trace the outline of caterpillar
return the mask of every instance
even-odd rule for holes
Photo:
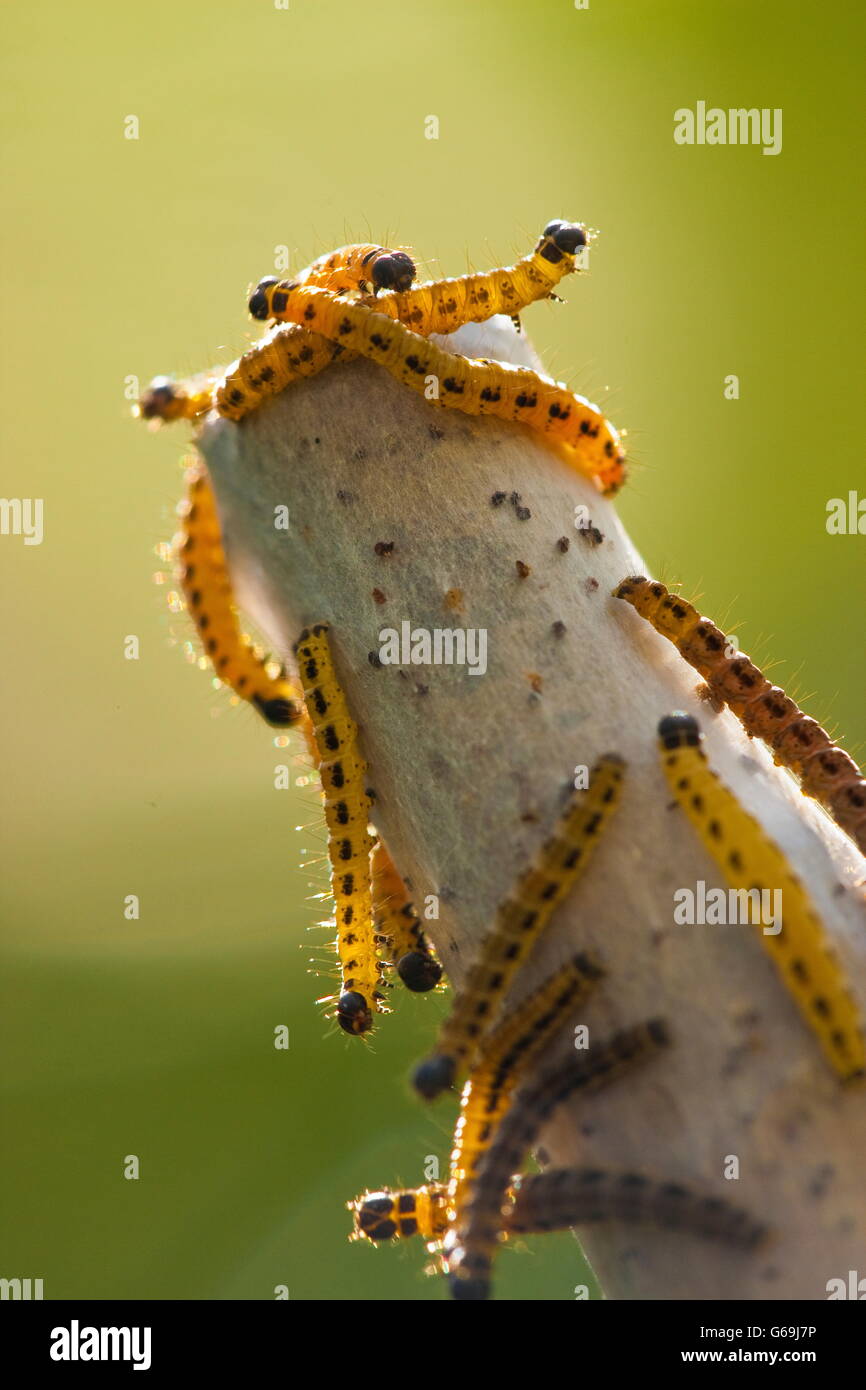
[[[521,875],[513,891],[498,908],[492,929],[482,941],[478,957],[441,1028],[434,1052],[416,1068],[413,1078],[414,1087],[424,1099],[433,1099],[453,1083],[460,1069],[472,1063],[487,1029],[518,968],[558,906],[582,874],[619,801],[625,763],[616,754],[607,754],[594,766],[588,791],[573,792],[566,810],[549,839],[542,846],[533,865]]]
[[[653,1224],[667,1231],[686,1232],[751,1252],[769,1238],[769,1228],[745,1210],[724,1199],[639,1172],[586,1166],[548,1170],[539,1174],[513,1176],[502,1209],[502,1236],[506,1238],[549,1233],[607,1221]],[[353,1214],[353,1238],[379,1243],[418,1236],[432,1244],[441,1242],[448,1230],[448,1187],[444,1182],[413,1189],[368,1191],[346,1205]]]
[[[866,1052],[857,1009],[824,929],[800,879],[793,872],[783,853],[708,764],[698,723],[692,716],[676,711],[662,719],[658,727],[659,750],[664,773],[674,797],[689,818],[704,845],[734,890],[779,889],[782,895],[783,923],[778,934],[766,934],[758,923],[759,936],[834,1071],[846,1082],[862,1076],[866,1067]]]
[[[758,737],[770,746],[776,763],[786,767],[800,777],[803,792],[818,800],[866,855],[866,782],[859,767],[831,738],[825,730],[777,686],[773,686],[756,665],[741,651],[730,653],[730,645],[724,633],[689,602],[669,592],[664,584],[639,576],[629,576],[614,591],[614,596],[626,601],[661,634],[669,639],[705,680],[714,699],[729,706],[751,737]]]
[[[452,1150],[448,1200],[449,1220],[459,1224],[472,1194],[475,1172],[509,1106],[518,1081],[534,1059],[550,1044],[566,1018],[588,995],[605,972],[591,954],[579,953],[552,974],[547,981],[519,1005],[485,1040],[483,1054],[465,1084]]]
[[[278,727],[290,726],[301,718],[304,710],[281,668],[276,676],[268,675],[266,660],[260,656],[240,630],[223,548],[215,497],[203,466],[195,466],[187,475],[187,498],[181,513],[181,530],[175,541],[179,580],[190,612],[217,675],[242,698],[254,706],[269,724]]]
[[[536,1081],[520,1089],[476,1169],[472,1199],[459,1220],[450,1225],[444,1241],[444,1261],[453,1297],[464,1302],[489,1297],[492,1260],[503,1231],[502,1210],[513,1172],[518,1172],[545,1121],[559,1105],[576,1093],[594,1092],[658,1053],[670,1042],[667,1027],[662,1019],[654,1019],[624,1030],[591,1048],[584,1057],[553,1065]]]
[[[216,391],[214,402],[219,414],[238,422],[265,400],[272,398],[295,381],[315,375],[333,363],[351,361],[354,355],[327,338],[292,324],[278,329],[253,346],[227,370]],[[347,245],[320,257],[288,283],[294,286],[315,286],[338,296],[354,291],[376,293],[387,288],[398,291],[407,290],[416,276],[415,265],[407,253],[369,245]],[[274,276],[259,283],[267,286],[279,283]]]
[[[432,333],[449,334],[467,322],[482,322],[499,313],[515,318],[534,301],[553,297],[553,291],[563,278],[576,270],[576,255],[588,245],[587,230],[580,224],[554,220],[546,226],[532,253],[511,266],[427,283],[402,291],[390,290],[378,295],[374,308],[396,319],[415,332],[427,336]],[[282,290],[294,288],[294,284],[283,282],[272,286],[266,282],[263,302],[256,297],[254,317],[270,317],[272,304]]]
[[[267,313],[282,320],[297,323],[384,367],[400,382],[427,398],[431,379],[438,381],[437,404],[472,415],[487,414],[523,423],[567,446],[569,459],[577,471],[593,479],[604,494],[613,495],[625,480],[625,454],[616,431],[590,402],[528,368],[460,356],[442,349],[398,322],[364,305],[337,298],[318,288],[281,289],[275,292],[270,284],[261,296],[270,302]],[[258,289],[249,304],[261,309]]]
[[[358,749],[358,729],[350,714],[335,672],[325,623],[303,630],[295,647],[303,693],[318,756],[328,834],[328,850],[331,867],[331,885],[336,907],[337,949],[341,970],[341,989],[336,1008],[337,1021],[344,1031],[357,1036],[369,1031],[383,999],[372,919],[370,860],[373,841],[368,829],[369,794],[365,788],[366,764]]]
[[[133,412],[142,418],[169,421],[184,419],[196,420],[214,407],[222,417],[238,421],[293,382],[316,374],[341,357],[349,361],[349,355],[331,341],[293,325],[270,334],[225,369],[214,369],[181,383],[164,376],[155,378],[143,394]],[[408,290],[417,273],[413,262],[406,252],[370,245],[347,245],[318,258],[296,276],[292,283],[318,286],[338,295],[355,291],[376,293],[384,289],[399,291]]]
[[[510,268],[407,288],[414,276],[414,266],[407,256],[400,285],[378,294],[375,308],[423,333],[447,333],[470,319],[480,321],[500,312],[516,313],[538,298],[548,297],[563,276],[576,268],[574,252],[586,245],[586,230],[577,224],[553,222],[548,225],[534,252]],[[334,361],[351,361],[355,355],[327,339],[292,324],[282,327],[249,350],[228,372],[217,390],[215,404],[220,413],[237,421],[298,377],[313,375]],[[370,247],[347,247],[323,257],[291,280],[277,281],[273,276],[261,281],[249,303],[254,318],[265,319],[271,316],[270,307],[276,297],[304,286],[315,286],[339,295],[371,288],[377,293],[376,278],[391,272],[402,252],[384,252],[374,267],[374,284],[362,278],[370,272],[364,261]]]
[[[167,423],[182,419],[193,420],[207,413],[213,406],[214,385],[220,378],[220,369],[213,369],[184,381],[176,381],[168,376],[159,376],[153,379],[133,408],[134,416],[147,420],[160,420]]]
[[[409,990],[416,992],[427,992],[441,981],[442,967],[432,954],[413,904],[409,899],[403,882],[385,845],[380,838],[373,850],[371,862],[373,919],[380,942],[386,946],[396,965],[398,975]]]

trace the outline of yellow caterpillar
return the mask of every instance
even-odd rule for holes
[[[378,938],[388,951],[403,983],[413,992],[425,992],[434,988],[441,980],[442,968],[431,952],[415,909],[406,892],[405,886],[384,843],[380,839],[373,850],[371,862],[373,918]]]
[[[212,408],[214,387],[221,374],[218,368],[178,383],[168,376],[158,376],[152,380],[133,409],[133,415],[148,420],[160,420],[167,423],[182,419],[193,420],[205,414]]]
[[[460,1224],[472,1197],[476,1170],[511,1102],[514,1091],[521,1077],[537,1056],[550,1045],[567,1017],[582,1003],[605,973],[599,963],[589,954],[581,953],[554,972],[546,982],[519,1005],[485,1040],[483,1055],[471,1072],[463,1091],[460,1114],[455,1130],[448,1198],[449,1222]]]
[[[224,417],[237,421],[294,382],[316,374],[338,359],[350,360],[338,345],[294,325],[273,333],[247,351],[227,369],[214,369],[188,381],[176,382],[167,377],[154,378],[142,396],[134,412],[143,418],[168,422],[180,419],[197,419],[214,407]],[[295,277],[293,284],[315,285],[338,295],[354,291],[375,293],[386,288],[399,291],[408,289],[415,277],[415,265],[405,252],[366,244],[343,246],[317,259]]]
[[[575,256],[587,246],[587,233],[583,225],[556,220],[548,224],[532,253],[511,266],[427,283],[411,288],[391,289],[377,295],[375,308],[421,335],[451,333],[467,322],[482,322],[497,314],[517,315],[531,303],[552,297],[555,288],[565,276],[576,270]],[[281,317],[289,294],[301,286],[315,284],[337,294],[345,294],[358,286],[350,284],[342,290],[321,280],[303,276],[281,281],[271,276],[260,282],[249,302],[250,313],[258,320]]]
[[[378,364],[406,386],[430,399],[440,406],[473,415],[487,414],[523,423],[567,446],[574,469],[593,479],[603,493],[613,495],[625,480],[625,456],[616,431],[590,402],[528,368],[459,356],[448,352],[366,305],[336,298],[324,290],[304,287],[276,292],[270,287],[261,294],[269,300],[269,315],[299,324]],[[258,290],[250,302],[258,305]]]
[[[729,706],[751,736],[760,738],[771,747],[776,764],[785,766],[801,778],[802,791],[820,801],[866,855],[866,782],[859,767],[815,720],[805,715],[796,703],[778,687],[773,685],[743,651],[731,651],[727,636],[689,602],[672,593],[662,583],[631,575],[618,586],[613,595],[627,602],[660,633],[669,639],[705,680],[714,699]]]
[[[522,875],[513,891],[498,908],[492,931],[482,940],[480,952],[439,1033],[435,1050],[416,1070],[412,1083],[425,1099],[432,1099],[453,1083],[460,1069],[472,1063],[482,1044],[483,1037],[521,962],[528,954],[556,908],[583,873],[619,799],[625,764],[616,754],[606,754],[594,767],[588,791],[574,792],[552,836],[542,845],[534,865]]]
[[[845,1081],[861,1077],[866,1067],[866,1054],[858,1011],[823,926],[801,882],[794,874],[784,854],[708,765],[697,720],[677,711],[659,722],[659,748],[662,766],[671,791],[730,885],[737,890],[781,890],[783,921],[778,934],[766,934],[758,923],[760,938],[834,1070]]]
[[[342,978],[336,1013],[340,1027],[350,1035],[368,1032],[383,999],[372,917],[370,858],[373,842],[368,827],[369,796],[365,784],[367,766],[358,749],[358,729],[351,717],[335,672],[328,639],[328,624],[319,624],[302,632],[295,647],[301,683],[318,755],[328,835],[328,850],[331,866],[331,885],[336,907],[337,946]]]
[[[606,1221],[653,1224],[667,1231],[687,1232],[749,1251],[761,1246],[770,1234],[767,1227],[746,1211],[720,1198],[634,1171],[581,1167],[549,1170],[539,1174],[513,1176],[502,1209],[502,1237],[543,1234]],[[354,1220],[353,1238],[379,1243],[418,1236],[432,1244],[441,1242],[448,1231],[448,1185],[439,1182],[415,1189],[369,1191],[348,1204]]]
[[[377,297],[376,309],[396,319],[415,332],[423,335],[451,333],[467,322],[482,322],[497,314],[506,314],[514,319],[533,302],[554,297],[553,291],[565,276],[576,271],[576,257],[587,245],[587,231],[582,225],[555,219],[546,226],[532,253],[511,266],[428,283],[401,292],[389,291]]]
[[[304,711],[282,669],[273,677],[268,674],[267,664],[240,630],[223,549],[215,499],[204,466],[196,466],[187,474],[187,500],[181,512],[181,531],[175,542],[179,578],[189,610],[217,675],[242,698],[252,704],[272,726],[285,727],[299,720]]]
[[[581,1058],[574,1057],[549,1069],[535,1082],[521,1088],[476,1169],[472,1198],[461,1218],[450,1225],[444,1241],[444,1258],[453,1297],[464,1301],[484,1299],[489,1296],[492,1261],[504,1229],[503,1208],[513,1173],[519,1171],[543,1124],[558,1106],[575,1094],[595,1091],[628,1073],[634,1066],[655,1056],[669,1041],[666,1025],[657,1019],[626,1029],[594,1047]]]
[[[270,276],[260,283],[249,304],[253,317],[265,319],[271,316],[270,304],[282,302],[280,296],[304,286],[315,286],[340,295],[372,288],[377,295],[374,307],[423,334],[446,333],[470,320],[480,321],[502,312],[515,315],[536,299],[549,297],[563,276],[575,269],[575,252],[586,244],[586,231],[575,223],[551,222],[532,254],[511,267],[482,274],[432,282],[409,290],[414,268],[410,260],[404,270],[402,287],[378,293],[378,286],[362,279],[369,272],[363,261],[369,247],[347,247],[322,258],[298,276],[281,282]],[[229,371],[216,393],[215,404],[220,414],[237,421],[300,377],[314,375],[332,362],[353,360],[356,354],[317,334],[289,323],[249,350]],[[404,253],[386,251],[376,265],[388,271],[392,263]]]

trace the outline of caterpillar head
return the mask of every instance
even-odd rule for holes
[[[403,984],[412,992],[426,992],[434,988],[442,978],[442,967],[430,954],[420,951],[409,951],[400,958],[397,964],[397,970]]]
[[[699,747],[703,737],[696,719],[692,716],[681,711],[674,711],[659,722],[658,729],[659,740],[664,749],[674,749],[685,746]]]
[[[159,376],[153,379],[142,395],[135,408],[135,414],[141,419],[171,421],[181,417],[186,396],[182,388],[170,378],[166,376]]]
[[[589,244],[586,229],[582,224],[572,223],[557,219],[548,223],[543,232],[543,237],[549,239],[560,252],[573,255],[584,249]]]
[[[400,251],[390,251],[376,258],[372,268],[372,280],[374,291],[391,290],[402,293],[410,288],[416,276],[416,266],[407,253]]]
[[[339,997],[336,1014],[337,1020],[341,1028],[350,1035],[359,1035],[369,1031],[373,1024],[373,1015],[365,999],[361,994],[354,991],[345,991]]]
[[[251,296],[248,305],[249,312],[254,319],[265,320],[271,316],[271,296],[269,292],[279,282],[277,277],[271,276],[262,279]]]

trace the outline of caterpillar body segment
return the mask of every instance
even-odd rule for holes
[[[526,367],[463,357],[445,350],[366,305],[335,298],[319,288],[280,291],[271,297],[271,312],[281,320],[297,323],[384,367],[395,378],[438,405],[472,415],[486,414],[523,423],[567,447],[569,460],[578,472],[593,479],[602,492],[613,495],[625,479],[625,454],[616,431],[592,403]]]
[[[280,728],[292,725],[302,717],[303,707],[281,668],[275,676],[269,675],[267,662],[241,632],[223,547],[216,501],[204,467],[196,467],[187,473],[187,499],[181,513],[181,530],[175,542],[178,576],[188,608],[216,673],[236,694],[256,708],[269,724]]]
[[[374,1014],[382,1009],[383,993],[373,927],[370,867],[373,839],[368,829],[369,797],[365,783],[367,767],[358,749],[358,728],[349,713],[345,697],[337,679],[329,644],[327,623],[303,630],[295,647],[301,683],[318,757],[328,835],[328,852],[331,865],[331,886],[336,908],[337,948],[341,971],[341,990],[335,1015],[342,1029],[351,1034],[364,1034],[373,1026]]]
[[[449,1193],[449,1220],[459,1222],[472,1193],[475,1172],[510,1104],[516,1087],[534,1060],[550,1045],[565,1021],[586,998],[605,973],[599,963],[590,953],[579,953],[557,971],[538,989],[526,999],[486,1038],[482,1056],[471,1072],[464,1088],[451,1157]]]
[[[708,764],[697,720],[677,711],[659,723],[659,750],[663,770],[672,793],[732,888],[748,892],[765,890],[781,892],[782,918],[781,930],[766,932],[759,919],[756,924],[762,942],[834,1071],[844,1082],[862,1078],[866,1069],[866,1049],[859,1012],[826,932],[803,885],[780,849]]]
[[[493,928],[481,943],[480,952],[441,1027],[434,1052],[415,1070],[413,1085],[425,1099],[433,1099],[454,1082],[460,1070],[474,1063],[499,1006],[522,961],[526,958],[555,910],[587,868],[596,846],[618,804],[625,767],[618,755],[607,754],[599,760],[592,772],[588,791],[574,791],[550,838],[541,847],[533,864],[521,875],[516,886],[497,910]]]
[[[638,1172],[586,1166],[548,1170],[539,1174],[513,1176],[502,1206],[502,1237],[539,1235],[612,1220],[628,1224],[651,1224],[667,1231],[688,1233],[750,1252],[762,1246],[769,1236],[769,1228],[746,1211],[724,1199]],[[354,1216],[354,1238],[379,1243],[418,1236],[432,1245],[443,1241],[448,1229],[448,1186],[443,1182],[418,1188],[364,1193],[348,1205]]]
[[[735,713],[750,736],[760,738],[770,746],[776,763],[790,769],[800,778],[802,791],[822,803],[841,826],[866,854],[866,780],[854,760],[832,740],[829,734],[778,687],[773,685],[743,651],[732,651],[726,635],[688,601],[669,591],[664,584],[639,576],[629,576],[614,591],[614,596],[627,602],[662,635],[668,638],[705,680],[715,701],[726,704]]]
[[[503,1211],[512,1174],[518,1172],[545,1122],[558,1106],[576,1094],[591,1093],[609,1084],[659,1053],[670,1041],[665,1021],[654,1019],[622,1031],[590,1049],[586,1054],[552,1066],[537,1080],[521,1087],[496,1131],[476,1170],[472,1194],[459,1220],[451,1224],[444,1241],[444,1261],[452,1296],[461,1301],[480,1300],[489,1297],[492,1261],[504,1230]]]
[[[442,967],[433,954],[422,929],[419,917],[384,842],[380,839],[374,847],[371,860],[373,917],[377,934],[390,956],[404,985],[413,992],[427,992],[441,981]]]
[[[216,387],[213,404],[222,417],[239,422],[265,401],[273,398],[291,384],[316,375],[336,361],[352,359],[338,345],[314,333],[289,325],[271,333],[252,347],[228,368]]]
[[[404,291],[388,291],[378,296],[375,307],[420,335],[449,334],[467,322],[483,322],[499,313],[515,318],[534,301],[552,298],[554,290],[563,278],[576,270],[576,256],[587,246],[587,230],[579,224],[553,220],[545,229],[533,252],[512,266],[423,284]]]

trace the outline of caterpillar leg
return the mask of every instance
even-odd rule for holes
[[[751,736],[760,738],[771,747],[775,761],[800,776],[803,793],[818,799],[866,855],[866,781],[859,767],[815,720],[809,717],[741,651],[732,651],[724,633],[685,599],[669,591],[664,584],[639,576],[628,576],[614,591],[614,596],[627,602],[657,631],[670,640],[706,681],[711,700],[729,706]]]
[[[592,1048],[584,1057],[557,1064],[545,1072],[537,1081],[522,1087],[498,1126],[476,1169],[471,1199],[450,1226],[444,1241],[444,1261],[452,1294],[457,1300],[477,1300],[489,1297],[492,1262],[503,1233],[502,1210],[513,1172],[519,1171],[542,1126],[557,1107],[573,1095],[590,1093],[606,1086],[657,1054],[669,1041],[665,1023],[656,1019],[621,1032]]]
[[[754,901],[749,902],[750,913],[764,946],[834,1071],[844,1082],[861,1078],[866,1070],[866,1052],[860,1016],[826,932],[803,886],[780,849],[708,765],[699,725],[693,717],[676,711],[659,723],[659,750],[663,770],[671,791],[731,887],[742,892],[780,891],[783,910],[779,931],[769,934],[763,929],[760,912],[753,916]]]
[[[191,615],[217,675],[242,698],[254,706],[270,725],[286,728],[302,716],[302,708],[282,669],[272,676],[268,671],[268,664],[241,632],[225,556],[215,498],[204,466],[197,466],[189,471],[187,478],[187,499],[181,510],[181,529],[175,543],[178,562],[178,577]]]
[[[762,1246],[770,1236],[769,1228],[750,1213],[724,1199],[636,1171],[583,1166],[548,1170],[539,1174],[513,1176],[501,1209],[503,1238],[550,1233],[609,1221],[656,1226],[667,1232],[685,1232],[750,1252]],[[448,1185],[440,1182],[419,1188],[366,1192],[346,1205],[353,1214],[354,1230],[351,1239],[380,1243],[419,1236],[430,1244],[441,1242],[448,1230]]]
[[[413,992],[425,992],[434,988],[441,980],[442,968],[434,956],[424,934],[416,911],[406,892],[405,886],[382,839],[373,848],[371,863],[373,916],[377,934],[387,949],[405,986]]]
[[[373,840],[368,828],[369,796],[366,786],[367,767],[358,747],[358,729],[349,712],[345,696],[336,677],[326,623],[303,630],[295,648],[307,712],[310,719],[318,757],[327,827],[332,891],[336,907],[337,943],[342,979],[335,1017],[343,1031],[357,1036],[370,1030],[383,999],[372,914],[370,863]]]
[[[535,864],[521,875],[513,892],[500,904],[491,932],[482,940],[479,955],[441,1028],[434,1053],[417,1068],[413,1078],[414,1087],[425,1099],[433,1099],[453,1083],[461,1068],[471,1064],[484,1045],[482,1041],[515,974],[553,914],[585,870],[619,800],[625,765],[617,755],[609,754],[600,759],[592,773],[589,790],[573,792],[568,807],[551,836],[540,849]]]
[[[409,388],[431,400],[441,406],[470,414],[486,414],[522,423],[557,440],[565,448],[575,469],[593,480],[606,496],[615,493],[625,480],[625,455],[617,432],[590,402],[529,369],[452,354],[366,305],[335,297],[320,288],[303,288],[269,291],[272,314],[275,306],[280,319],[297,323],[382,366]],[[258,290],[250,303],[256,305]]]

